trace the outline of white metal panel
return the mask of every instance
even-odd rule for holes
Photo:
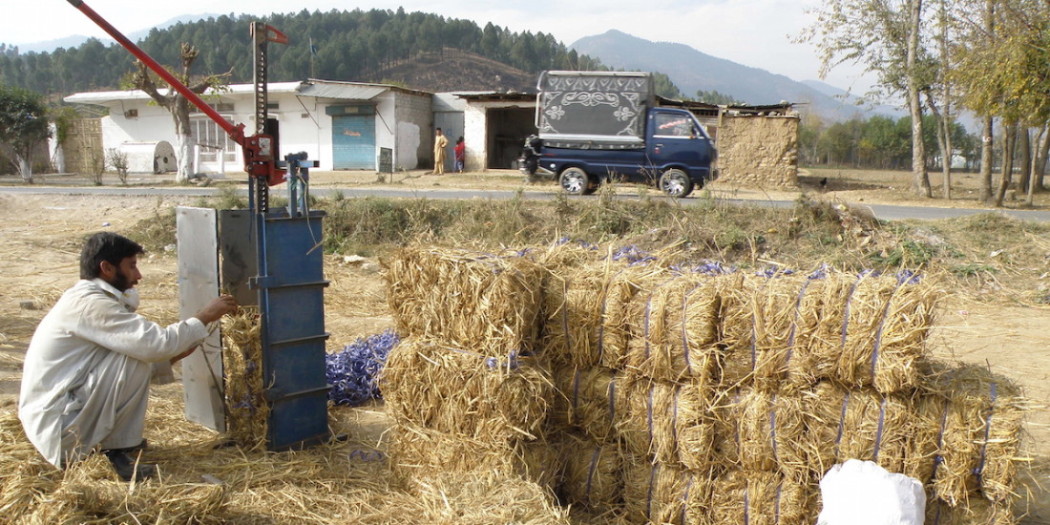
[[[219,294],[217,211],[209,208],[177,207],[176,212],[177,228],[179,300],[180,308],[180,318],[185,319],[192,316]],[[182,377],[185,399],[185,413],[187,419],[223,433],[226,428],[222,381],[223,375],[221,340],[219,331],[216,325],[200,348],[182,361]]]

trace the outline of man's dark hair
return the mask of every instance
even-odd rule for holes
[[[88,238],[82,250],[80,261],[80,279],[93,279],[100,276],[100,265],[103,260],[117,266],[125,258],[145,253],[143,247],[137,243],[123,236],[110,232],[99,232]]]

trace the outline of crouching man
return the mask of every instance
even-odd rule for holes
[[[139,244],[117,234],[103,232],[92,235],[83,246],[80,262],[80,280],[64,294],[37,327],[26,353],[19,402],[19,417],[29,439],[47,461],[60,468],[64,468],[100,447],[122,480],[145,479],[155,475],[155,466],[139,464],[133,453],[145,446],[143,435],[152,363],[167,360],[173,363],[191,354],[209,333],[206,325],[237,309],[234,298],[225,294],[213,300],[189,319],[163,327],[135,313],[139,298],[134,288],[142,276],[137,267],[138,256],[145,252]]]

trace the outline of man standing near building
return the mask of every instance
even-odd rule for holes
[[[444,175],[445,149],[447,148],[448,142],[447,138],[445,137],[441,128],[436,128],[434,146],[434,169],[433,173],[436,175]]]
[[[28,438],[47,461],[62,469],[100,447],[124,481],[149,478],[155,474],[155,466],[139,464],[133,454],[145,446],[143,433],[152,363],[166,360],[173,363],[191,354],[210,332],[206,325],[237,309],[233,296],[223,295],[213,300],[190,319],[163,327],[137,314],[138,297],[134,287],[142,277],[137,267],[138,257],[145,250],[138,244],[115,233],[103,232],[92,235],[84,245],[80,260],[80,281],[66,291],[37,327],[26,353],[19,402],[19,415]]]

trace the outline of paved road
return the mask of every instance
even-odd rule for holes
[[[0,186],[0,195],[41,195],[56,194],[79,195],[142,196],[168,196],[207,197],[217,195],[222,189],[206,187],[57,187],[32,186]],[[874,204],[870,205],[857,204],[870,209],[877,218],[884,220],[920,219],[929,220],[952,218],[982,213],[995,212],[1027,221],[1050,222],[1050,211],[927,207]],[[519,195],[518,191],[496,190],[420,190],[363,188],[314,188],[313,193],[318,196],[340,192],[346,197],[424,198],[438,200],[471,199],[476,198],[500,200],[512,198]],[[794,200],[756,200],[719,198],[720,202],[739,205],[756,205],[786,208],[794,206]],[[556,196],[550,192],[527,191],[519,193],[522,198],[537,200],[551,200]],[[704,202],[694,197],[680,201],[687,205]],[[618,195],[618,199],[638,199],[632,195]],[[246,196],[247,190],[242,188],[236,191]],[[570,197],[576,199],[590,199],[598,197]],[[278,189],[272,195],[282,195],[282,190]],[[659,196],[649,198],[664,198]]]

